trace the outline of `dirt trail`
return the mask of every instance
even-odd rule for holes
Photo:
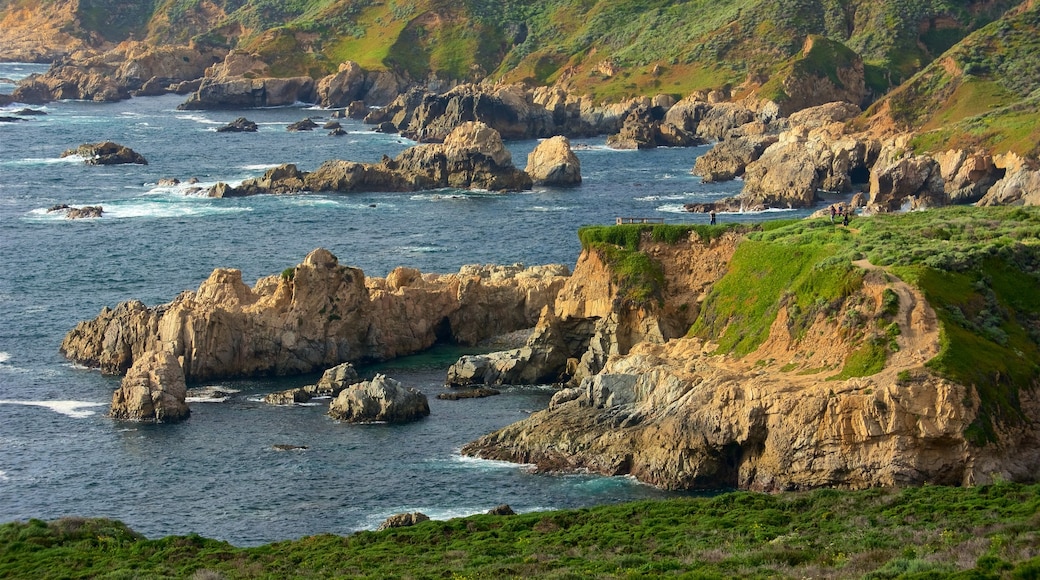
[[[885,370],[893,368],[897,370],[919,366],[937,355],[939,342],[936,313],[917,291],[905,282],[883,269],[864,259],[853,262],[854,265],[868,271],[877,270],[884,272],[889,282],[889,287],[899,296],[899,310],[895,318],[900,328],[900,336],[896,339],[901,349],[890,356]]]

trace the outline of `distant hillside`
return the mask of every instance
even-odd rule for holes
[[[996,20],[1017,2],[1010,1],[894,0],[797,0],[781,3],[758,0],[394,0],[387,2],[363,0],[0,0],[0,58],[17,55],[12,39],[27,43],[25,31],[34,31],[37,41],[100,46],[132,38],[164,43],[192,41],[250,50],[265,55],[276,75],[328,74],[343,60],[353,60],[370,70],[393,69],[420,80],[432,75],[442,79],[475,80],[487,78],[543,84],[556,83],[601,99],[662,92],[684,95],[694,90],[746,84],[750,89],[765,83],[799,53],[808,34],[819,35],[846,46],[864,59],[868,86],[877,97],[924,67],[971,32]],[[66,20],[55,26],[56,14]]]

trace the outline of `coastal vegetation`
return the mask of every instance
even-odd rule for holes
[[[246,548],[194,535],[146,539],[118,521],[96,519],[33,520],[0,525],[0,576],[44,578],[401,578],[642,578],[661,577],[720,578],[1035,578],[1040,572],[1040,486],[998,483],[968,488],[932,486],[854,491],[823,490],[781,494],[731,492],[714,496],[647,501],[574,510],[529,513],[511,516],[481,515],[442,521],[426,521],[410,527],[342,536],[326,534]]]
[[[937,314],[940,325],[940,352],[926,367],[953,382],[974,387],[980,398],[980,413],[966,435],[977,444],[995,441],[994,422],[1016,423],[1022,419],[1018,397],[1019,389],[1040,386],[1040,300],[1033,291],[1040,279],[1040,212],[1032,208],[950,208],[854,220],[849,228],[836,227],[824,219],[771,222],[760,232],[751,232],[737,250],[727,274],[713,288],[689,333],[718,342],[718,352],[743,356],[752,352],[765,341],[781,307],[786,307],[795,338],[818,316],[837,316],[840,303],[859,289],[863,272],[852,263],[863,258],[920,289]],[[876,321],[875,332],[864,332],[861,344],[835,379],[869,375],[881,371],[889,345],[885,320]]]

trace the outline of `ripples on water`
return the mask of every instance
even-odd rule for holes
[[[58,354],[59,341],[78,322],[132,297],[151,305],[171,301],[181,290],[197,288],[214,267],[240,267],[247,283],[296,264],[312,249],[326,246],[344,262],[381,277],[399,264],[444,273],[472,263],[574,263],[580,249],[575,230],[582,225],[613,223],[616,216],[663,216],[666,221],[704,223],[707,217],[680,212],[683,203],[714,199],[738,192],[740,183],[705,185],[688,172],[705,148],[618,152],[603,147],[604,139],[575,139],[585,181],[581,187],[505,194],[459,191],[264,196],[214,200],[188,193],[188,185],[157,187],[159,178],[199,179],[202,187],[221,181],[235,183],[287,161],[309,171],[332,157],[372,163],[414,144],[400,137],[373,133],[356,121],[340,120],[351,135],[335,139],[324,132],[288,133],[284,126],[322,111],[295,108],[188,113],[175,110],[182,97],[165,96],[108,104],[65,102],[44,106],[48,116],[0,126],[0,252],[6,275],[0,277],[0,521],[80,515],[118,518],[151,537],[192,532],[247,545],[323,532],[345,533],[374,527],[392,513],[419,510],[437,519],[480,513],[504,502],[523,512],[670,495],[622,478],[535,475],[522,466],[459,457],[461,445],[545,407],[552,392],[545,388],[514,388],[497,397],[459,401],[438,401],[446,368],[461,352],[444,350],[378,368],[430,396],[431,417],[406,426],[343,425],[326,418],[324,406],[272,407],[257,401],[268,392],[312,383],[318,377],[214,383],[230,393],[225,402],[193,402],[191,419],[175,426],[114,423],[103,415],[118,380],[71,364]],[[148,166],[91,167],[59,155],[69,147],[109,139],[131,147],[149,159]],[[45,210],[60,203],[104,206],[102,219],[68,220]],[[215,128],[243,115],[261,125],[256,134],[217,134]],[[516,165],[524,166],[533,142],[509,143]],[[0,77],[13,78],[34,68],[0,64]],[[303,445],[307,450],[276,451],[276,444]],[[749,214],[731,219],[763,219]]]

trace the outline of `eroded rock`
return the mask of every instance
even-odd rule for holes
[[[355,384],[343,390],[331,403],[328,414],[333,418],[341,421],[353,423],[369,423],[376,422],[399,423],[410,422],[428,416],[430,412],[426,396],[415,389],[406,387],[396,380],[377,374],[372,380]]]
[[[189,416],[190,412],[185,400],[187,390],[183,371],[176,357],[171,353],[164,351],[151,351],[138,358],[124,377],[120,387],[114,392],[109,416],[121,420],[138,421],[173,422],[185,419]]]

